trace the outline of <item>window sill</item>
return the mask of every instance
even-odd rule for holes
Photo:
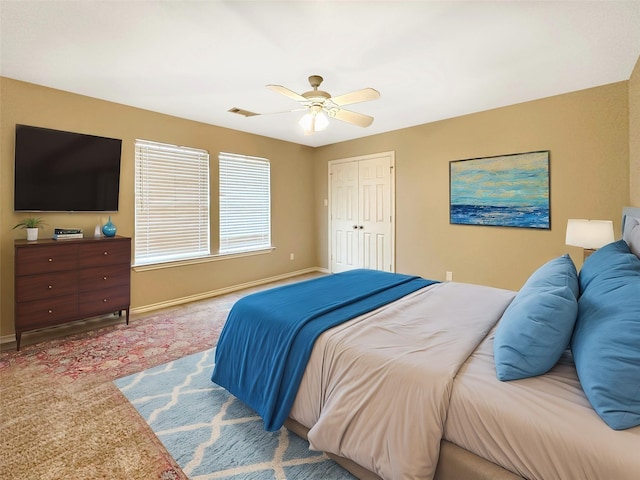
[[[133,270],[139,272],[183,266],[197,264],[212,262],[231,259],[259,255],[268,254],[275,250],[275,247],[266,248],[258,250],[225,254],[214,254],[203,257],[158,263],[137,265],[132,265]]]

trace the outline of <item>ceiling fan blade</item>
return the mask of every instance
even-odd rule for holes
[[[297,101],[307,101],[307,99],[301,95],[283,86],[277,85],[267,85],[267,88],[277,93],[284,95]]]
[[[356,125],[363,127],[368,127],[373,122],[374,118],[370,116],[342,109],[337,109],[329,112],[330,117]]]
[[[376,90],[372,88],[367,88],[359,90],[349,93],[331,98],[331,101],[335,104],[339,106],[347,105],[356,103],[378,99],[380,97],[380,93]]]
[[[264,115],[270,115],[286,113],[307,110],[307,108],[305,107],[282,111],[272,112],[265,112],[261,113],[255,112],[250,111],[236,107],[234,107],[230,109],[229,108],[228,112],[248,117]]]

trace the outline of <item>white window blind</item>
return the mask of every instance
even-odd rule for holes
[[[175,261],[205,256],[210,254],[209,195],[209,153],[203,150],[140,140],[135,140],[135,264],[140,265]]]
[[[225,153],[219,153],[220,207],[220,254],[227,254],[259,250],[271,247],[270,204],[270,164],[268,159]]]

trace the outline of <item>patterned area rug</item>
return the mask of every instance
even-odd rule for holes
[[[85,378],[101,378],[110,380],[146,369],[186,355],[204,350],[214,346],[231,307],[243,294],[230,294],[224,296],[171,308],[149,314],[141,318],[134,318],[127,326],[123,321],[107,327],[99,328],[30,345],[24,345],[19,352],[11,351],[0,353],[0,372],[11,367],[22,367],[37,368],[44,374],[60,375],[74,379]],[[30,339],[25,333],[22,341]],[[67,328],[62,326],[59,330]]]
[[[108,319],[94,319],[86,323],[91,330],[81,333],[69,334],[66,326],[49,330],[45,333],[24,334],[21,352],[13,350],[0,353],[0,476],[3,480],[84,480],[88,479],[141,480],[187,480],[186,475],[133,406],[113,383],[115,379],[148,369],[214,347],[231,306],[241,297],[253,291],[309,278],[313,273],[271,284],[142,315],[134,315],[128,327],[123,321]]]
[[[214,350],[210,349],[136,374],[119,379],[114,382],[133,404],[189,478],[196,480],[219,479],[232,480],[303,479],[307,480],[322,479],[354,479],[351,475],[322,453],[309,450],[307,442],[284,428],[276,432],[264,431],[262,419],[225,390],[211,382]]]
[[[123,372],[130,373],[140,369],[140,364],[149,367],[204,346],[195,344],[183,345],[179,349],[159,348],[149,345],[148,336],[158,331],[178,331],[182,323],[178,312],[135,321],[128,327],[121,324],[23,347],[21,352],[5,352],[0,355],[0,423],[3,432],[0,438],[0,472],[3,479],[27,480],[133,479],[168,480],[187,479],[175,461],[126,399],[111,381]]]

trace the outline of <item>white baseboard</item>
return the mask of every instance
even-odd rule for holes
[[[201,300],[203,300],[249,288],[255,287],[269,283],[288,279],[293,277],[315,272],[326,273],[330,273],[326,268],[314,267],[305,269],[267,278],[227,287],[195,295],[174,299],[168,301],[132,308],[130,314],[139,314]],[[10,343],[16,341],[15,334],[0,336],[0,344]]]
[[[16,341],[16,337],[15,334],[10,334],[12,335],[6,335],[0,336],[0,344],[4,344],[14,342]]]
[[[144,313],[160,309],[166,308],[209,298],[235,292],[241,290],[258,286],[278,281],[285,280],[289,278],[314,272],[331,273],[327,270],[319,267],[314,267],[280,275],[223,288],[198,294],[171,300],[134,308],[129,311],[134,314]]]

